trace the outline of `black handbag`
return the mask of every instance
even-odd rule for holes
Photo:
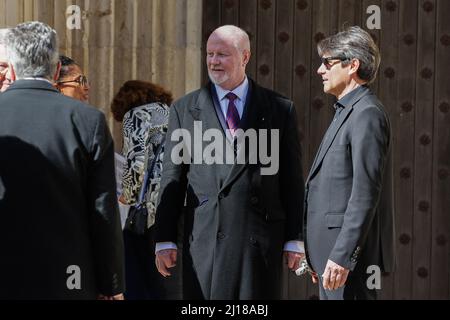
[[[144,235],[147,229],[148,221],[148,211],[146,205],[146,201],[145,197],[150,179],[153,177],[155,166],[162,152],[164,146],[165,138],[164,136],[158,148],[151,164],[148,168],[145,174],[139,197],[138,202],[135,206],[131,206],[129,210],[127,218],[125,224],[124,229],[137,235]]]

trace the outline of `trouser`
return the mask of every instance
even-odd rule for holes
[[[144,235],[138,235],[126,230],[123,232],[125,253],[125,263],[126,285],[125,298],[128,300],[161,300],[166,298],[166,293],[163,276],[159,274],[155,265],[155,246],[152,234],[154,228],[149,228]]]

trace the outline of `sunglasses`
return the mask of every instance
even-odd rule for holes
[[[322,63],[328,70],[331,69],[332,66],[336,64],[337,63],[332,63],[333,60],[337,60],[341,62],[343,62],[349,60],[351,60],[350,59],[344,56],[332,56],[330,57],[322,57],[320,58],[322,62]]]
[[[61,81],[58,82],[58,84],[73,83],[77,83],[82,87],[87,87],[89,84],[89,82],[86,76],[82,75],[79,76],[79,77],[73,80]]]

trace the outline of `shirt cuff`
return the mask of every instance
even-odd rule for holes
[[[299,241],[293,240],[285,243],[284,247],[284,251],[288,251],[300,253],[305,253],[304,244],[304,242],[303,241]]]
[[[159,251],[171,249],[173,249],[177,250],[177,245],[175,243],[171,242],[157,242],[155,246],[155,253],[157,253]]]

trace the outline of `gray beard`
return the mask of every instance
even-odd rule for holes
[[[227,76],[222,79],[221,80],[223,81],[219,81],[213,77],[210,73],[209,71],[208,74],[210,81],[216,85],[220,85],[219,86],[223,83],[229,79],[229,77]]]

